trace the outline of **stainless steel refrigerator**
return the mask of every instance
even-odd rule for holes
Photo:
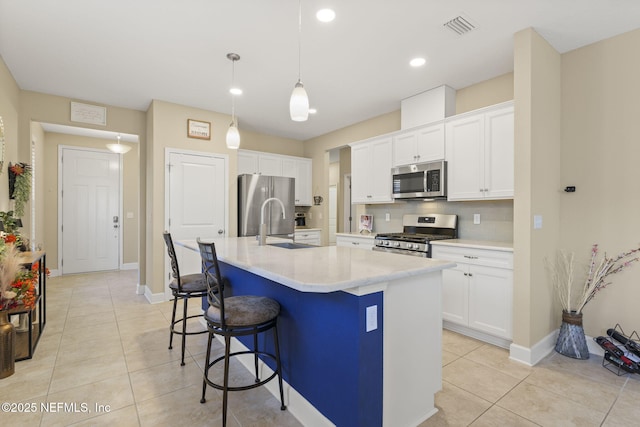
[[[265,200],[272,197],[278,198],[283,204],[285,208],[285,219],[282,218],[282,209],[278,201],[271,201],[265,207],[264,219],[267,226],[267,235],[289,238],[293,238],[295,226],[295,178],[269,176],[254,174],[244,174],[238,176],[238,236],[251,236],[258,235],[260,227],[261,208]]]

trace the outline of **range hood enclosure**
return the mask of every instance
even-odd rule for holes
[[[455,114],[455,106],[456,90],[448,86],[443,85],[401,100],[401,128],[402,130],[439,121]]]

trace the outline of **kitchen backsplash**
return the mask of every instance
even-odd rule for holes
[[[458,215],[458,237],[462,239],[499,241],[504,242],[513,242],[513,200],[499,200],[497,201],[450,202],[445,201],[423,202],[409,202],[379,205],[358,205],[357,214],[354,219],[358,223],[360,214],[368,214],[373,215],[373,232],[377,233],[402,231],[402,215],[407,214],[425,214],[434,213]],[[480,214],[480,224],[473,224],[474,214]],[[389,213],[389,221],[384,220]]]

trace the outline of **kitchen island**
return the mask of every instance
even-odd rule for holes
[[[305,425],[372,426],[416,426],[435,413],[434,394],[441,389],[441,294],[442,270],[456,265],[449,262],[334,246],[287,249],[271,245],[259,246],[254,237],[201,239],[215,242],[222,272],[230,281],[231,295],[251,294],[272,297],[282,305],[278,324],[283,365],[283,378],[286,383],[285,400],[289,410]],[[195,240],[184,240],[176,243],[197,251]],[[259,342],[269,350],[270,340]],[[267,385],[276,394],[277,385]],[[270,238],[269,243],[278,242]]]

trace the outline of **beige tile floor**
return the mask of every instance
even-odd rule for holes
[[[0,426],[163,426],[167,425],[216,426],[221,424],[221,396],[218,391],[208,388],[206,404],[199,404],[202,380],[202,365],[206,348],[206,335],[190,336],[187,341],[186,366],[180,367],[180,347],[168,350],[168,324],[171,312],[171,303],[150,305],[144,297],[135,295],[137,272],[125,271],[49,278],[47,298],[47,325],[32,360],[18,362],[13,376],[0,381],[0,402],[34,405],[36,412],[0,413]],[[507,351],[445,330],[443,336],[443,390],[436,395],[437,414],[420,427],[441,426],[640,426],[640,375],[619,377],[604,369],[596,357],[579,362],[554,353],[533,368],[509,361]],[[278,400],[263,388],[230,394],[229,426],[301,426],[289,411],[280,411]],[[237,365],[234,370],[234,378],[247,378],[247,371]],[[41,402],[49,406],[49,411],[41,411]]]

